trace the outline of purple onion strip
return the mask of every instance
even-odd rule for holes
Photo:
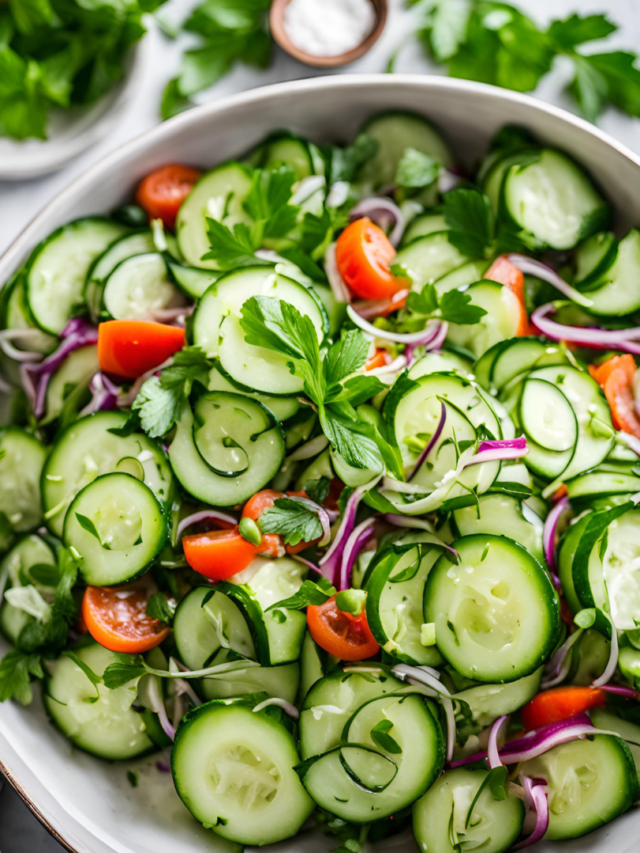
[[[100,411],[112,410],[117,408],[120,389],[109,379],[107,375],[101,372],[97,372],[92,378],[88,388],[92,394],[92,398],[88,405],[80,412],[81,416],[88,415]]]
[[[611,631],[610,654],[606,668],[600,677],[593,682],[593,686],[597,688],[605,686],[612,679],[616,669],[618,660],[618,647],[619,649],[617,629],[611,620]]]
[[[600,686],[600,689],[606,692],[628,699],[640,699],[640,695],[634,688],[618,685],[605,684],[605,685]]]
[[[548,319],[548,315],[556,312],[553,303],[549,303],[536,309],[531,316],[531,320],[540,332],[550,339],[558,341],[570,341],[589,348],[602,349],[614,349],[629,352],[633,354],[640,354],[640,344],[632,342],[640,337],[640,327],[622,330],[607,330],[591,328],[567,326]]]
[[[367,490],[372,487],[379,478],[364,486],[358,487],[348,498],[343,517],[331,546],[319,562],[322,573],[327,577],[334,586],[338,580],[338,575],[347,541],[354,528],[356,515],[359,504]]]
[[[404,344],[415,344],[426,345],[432,342],[439,332],[443,324],[437,320],[429,320],[426,328],[418,332],[410,333],[405,333],[393,332],[381,329],[373,325],[359,315],[352,305],[347,306],[347,312],[350,318],[360,329],[374,338]]]
[[[327,248],[324,255],[324,266],[326,275],[334,297],[338,303],[349,303],[351,296],[347,286],[339,272],[336,259],[336,243],[331,243]]]
[[[441,412],[440,419],[435,431],[429,440],[426,446],[421,452],[408,478],[408,482],[410,482],[419,470],[433,448],[440,437],[444,428],[446,420],[446,407],[443,401],[441,404]]]
[[[522,849],[538,842],[544,837],[548,829],[549,823],[549,808],[548,799],[544,784],[535,784],[527,777],[523,777],[523,781],[529,799],[536,814],[536,823],[533,831],[527,838],[515,845],[513,849]]]
[[[514,253],[506,256],[510,262],[520,269],[523,274],[534,276],[550,284],[568,298],[577,304],[587,308],[592,307],[593,301],[571,286],[561,278],[557,272],[547,265],[539,261],[520,254]]]
[[[234,516],[215,510],[210,509],[201,511],[188,516],[181,520],[176,531],[176,541],[179,541],[185,529],[195,524],[206,521],[216,522],[220,523],[219,526],[226,526],[235,527],[238,522]]]
[[[505,723],[506,723],[509,717],[505,715],[498,718],[493,724],[491,728],[488,741],[487,754],[488,762],[491,769],[502,766],[499,752],[498,739]]]
[[[359,555],[365,546],[370,540],[374,534],[374,530],[375,518],[369,518],[364,521],[353,530],[346,542],[341,561],[338,591],[345,590],[349,588],[354,565]]]
[[[405,226],[403,213],[398,206],[388,198],[382,197],[366,198],[354,206],[350,212],[349,217],[352,222],[363,217],[368,217],[386,232],[390,229],[389,240],[394,246],[398,245],[403,235]]]
[[[170,765],[165,762],[161,761],[156,761],[156,767],[159,772],[167,774],[171,773],[171,769]]]

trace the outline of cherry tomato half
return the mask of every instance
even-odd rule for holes
[[[332,655],[346,661],[357,661],[372,657],[379,651],[379,647],[368,625],[365,609],[358,617],[340,610],[337,606],[335,595],[321,605],[310,605],[307,609],[307,627],[314,641],[323,649]]]
[[[384,232],[366,216],[350,224],[338,238],[336,246],[336,262],[341,276],[350,289],[359,296],[366,299],[382,299],[408,287],[405,279],[396,278],[390,271],[390,266],[396,255],[396,251]]]
[[[143,653],[159,645],[168,635],[170,628],[162,622],[146,615],[146,609],[149,597],[156,590],[145,578],[127,585],[107,588],[88,586],[85,591],[82,606],[82,617],[91,636],[100,644],[111,651],[135,654]]]
[[[167,227],[173,229],[178,211],[183,201],[190,193],[195,183],[201,177],[201,172],[189,166],[178,164],[169,164],[156,170],[145,177],[139,185],[136,195],[136,201],[147,213],[151,219],[160,218]]]

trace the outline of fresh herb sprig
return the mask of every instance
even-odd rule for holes
[[[628,51],[586,52],[582,50],[587,44],[607,38],[619,29],[605,14],[580,15],[575,13],[566,18],[552,21],[548,27],[542,27],[513,5],[489,0],[408,0],[408,6],[420,5],[424,10],[424,17],[416,35],[429,57],[446,66],[449,76],[482,82],[522,92],[532,92],[552,69],[556,56],[568,57],[573,66],[573,77],[568,88],[585,118],[595,122],[609,104],[633,116],[640,117],[640,70],[637,66],[637,54]],[[393,71],[395,55],[388,69]]]

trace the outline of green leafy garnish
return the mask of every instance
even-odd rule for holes
[[[329,183],[334,183],[340,181],[351,182],[355,179],[360,168],[375,156],[379,147],[378,140],[361,132],[352,144],[343,148],[333,147],[328,150],[327,155],[329,174]]]
[[[395,739],[389,733],[393,727],[393,723],[389,720],[385,719],[376,724],[371,730],[370,734],[373,741],[382,749],[392,754],[402,754],[402,749]]]
[[[119,655],[119,660],[109,665],[105,670],[102,677],[104,685],[109,689],[117,689],[144,675],[146,671],[145,667],[142,663],[138,663],[139,658],[131,655]]]
[[[573,66],[573,78],[568,88],[585,117],[595,122],[609,103],[634,116],[640,116],[640,71],[637,67],[637,54],[623,51],[594,52],[589,43],[603,39],[616,32],[619,28],[603,14],[582,15],[575,13],[566,18],[552,21],[546,30],[511,4],[484,0],[422,0],[425,16],[416,34],[427,54],[437,62],[445,64],[450,76],[478,81],[522,92],[533,91],[552,68],[556,57],[565,56]],[[589,44],[586,52],[580,49]]]
[[[175,611],[175,605],[168,601],[164,594],[160,592],[156,592],[151,595],[147,603],[146,611],[146,615],[150,617],[158,620],[168,625],[172,622]]]
[[[320,478],[307,481],[304,485],[304,490],[310,499],[317,503],[322,504],[329,495],[331,486],[331,480],[326,477],[320,477]]]
[[[287,599],[278,602],[267,609],[282,608],[293,610],[301,610],[310,605],[320,605],[324,603],[332,596],[336,594],[336,590],[325,578],[321,577],[317,583],[309,580],[305,580],[298,591],[294,595]]]
[[[478,323],[487,312],[481,307],[472,304],[472,296],[466,292],[454,289],[447,291],[440,296],[434,285],[429,283],[424,286],[420,292],[413,291],[409,294],[407,302],[407,310],[411,313],[424,317],[437,318],[461,325]]]
[[[237,61],[260,68],[267,68],[271,61],[272,51],[272,41],[268,30],[267,15],[272,0],[206,0],[195,8],[183,26],[184,31],[200,36],[202,40],[200,44],[183,55],[178,76],[170,81],[165,90],[161,110],[162,119],[166,119],[192,106],[191,96],[213,85],[230,72]]]
[[[396,185],[405,189],[421,189],[429,186],[436,181],[443,165],[436,159],[413,148],[406,148],[397,167],[395,179]]]
[[[447,235],[450,242],[463,253],[471,257],[486,257],[492,253],[494,237],[494,217],[489,199],[481,192],[474,188],[459,187],[446,194],[444,198],[444,213],[446,221],[450,228]]]
[[[96,538],[104,550],[111,550],[109,544],[103,542],[99,533],[93,521],[87,517],[77,512],[75,512],[76,519],[82,528]]]
[[[296,545],[302,542],[311,542],[321,537],[323,530],[317,512],[307,505],[289,498],[281,498],[274,501],[274,506],[264,511],[260,517],[260,528],[263,533],[279,534],[287,545]]]
[[[212,364],[200,347],[187,347],[176,354],[171,365],[163,370],[160,377],[153,376],[144,383],[131,408],[139,415],[141,428],[151,437],[157,438],[166,434],[180,417],[189,396],[193,383],[198,381],[206,385]]]

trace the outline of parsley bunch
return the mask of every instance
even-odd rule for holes
[[[372,424],[361,419],[355,408],[385,388],[378,378],[356,373],[365,365],[369,344],[359,330],[346,331],[322,356],[312,320],[287,302],[270,297],[256,296],[244,303],[241,313],[241,323],[247,343],[269,349],[285,357],[291,372],[303,380],[305,393],[317,408],[321,427],[334,449],[353,467],[381,472],[385,466],[392,471],[402,471],[402,463],[396,447]]]
[[[636,68],[637,54],[623,51],[584,52],[582,48],[592,42],[603,39],[616,32],[618,27],[603,14],[584,15],[574,14],[565,19],[555,20],[546,28],[539,27],[533,20],[512,5],[490,0],[408,0],[408,6],[419,5],[424,9],[424,18],[417,37],[430,57],[446,66],[450,76],[482,82],[522,92],[532,92],[551,69],[557,56],[567,57],[573,65],[574,75],[569,89],[585,118],[595,122],[607,105],[611,104],[633,116],[640,117],[640,69]],[[394,57],[388,69],[393,70]]]
[[[107,92],[122,76],[128,49],[143,37],[146,31],[142,23],[142,14],[156,10],[165,0],[12,0],[0,4],[0,134],[18,139],[35,138],[46,139],[48,118],[52,108],[67,108],[91,104]]]
[[[69,628],[77,617],[78,609],[73,593],[73,589],[77,579],[80,560],[69,549],[61,548],[59,552],[56,590],[46,618],[40,619],[30,616],[19,634],[14,649],[7,653],[0,662],[0,702],[13,698],[26,705],[32,701],[32,693],[31,682],[32,678],[42,679],[44,675],[42,664],[42,659],[56,657],[67,641]]]
[[[240,61],[261,69],[268,67],[272,57],[272,42],[268,27],[267,15],[272,0],[205,0],[191,14],[182,27],[184,31],[198,35],[202,40],[201,45],[183,54],[178,76],[169,82],[164,93],[161,106],[161,117],[167,119],[192,106],[191,96],[215,84],[231,70],[235,63]]]

